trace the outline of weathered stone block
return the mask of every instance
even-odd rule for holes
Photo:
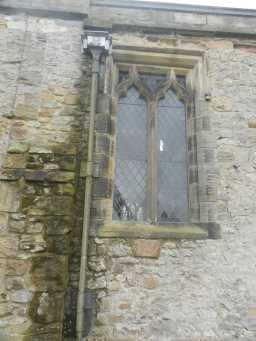
[[[189,181],[189,184],[196,183],[198,183],[198,170],[196,166],[190,166],[188,171],[189,171],[188,177]]]
[[[44,229],[44,223],[36,218],[33,217],[29,217],[27,221],[26,230],[27,233],[31,234],[35,234],[42,233]]]
[[[8,276],[6,280],[6,289],[9,290],[21,290],[25,288],[25,282],[24,278],[20,277]]]
[[[28,144],[19,142],[12,141],[9,146],[8,149],[8,153],[18,154],[22,153],[26,153],[27,152],[29,147],[28,148]]]
[[[0,182],[0,211],[7,212],[15,212],[18,210],[19,206],[19,187],[17,183],[3,182],[4,181]]]
[[[97,112],[100,113],[105,114],[109,114],[110,112],[110,104],[111,100],[110,96],[106,94],[103,94],[99,96],[97,103]]]
[[[58,291],[65,290],[67,284],[68,276],[67,278],[68,270],[68,260],[66,256],[55,255],[53,256],[47,255],[37,256],[37,257],[33,258],[31,271],[32,281],[33,285],[34,283],[35,290],[40,291],[48,291],[46,290]]]
[[[60,341],[60,335],[59,333],[55,334],[50,333],[46,333],[46,334],[27,335],[25,341],[50,341],[48,340],[55,341]]]
[[[61,235],[69,233],[71,230],[73,225],[72,224],[72,220],[70,217],[66,216],[54,216],[50,217],[47,217],[45,221],[46,227],[46,233],[49,235]]]
[[[5,162],[4,167],[7,168],[22,169],[26,167],[26,158],[24,154],[8,154]]]
[[[56,162],[59,166],[60,170],[70,171],[74,171],[75,169],[76,164],[76,160],[74,156],[72,155],[66,155],[64,156],[60,156],[56,158]]]
[[[46,172],[42,170],[26,170],[25,173],[25,179],[29,181],[44,181],[46,177]]]
[[[196,136],[194,135],[192,135],[188,137],[188,151],[193,151],[196,147]]]
[[[75,186],[73,184],[69,183],[60,183],[62,184],[58,184],[55,186],[52,185],[54,195],[64,195],[73,196],[75,193]]]
[[[6,231],[8,227],[9,218],[9,214],[8,213],[0,212],[0,233],[2,232],[6,232]]]
[[[79,95],[71,94],[67,94],[64,98],[64,103],[68,105],[79,105],[81,104],[81,100]]]
[[[100,133],[104,133],[109,134],[111,131],[111,122],[110,115],[104,114],[97,114],[95,120],[95,129]]]
[[[98,153],[102,153],[108,155],[109,155],[110,151],[110,149],[111,145],[109,136],[104,134],[98,134],[96,135],[95,144],[95,152]]]
[[[111,194],[111,181],[107,178],[100,178],[98,179],[94,179],[93,184],[93,193],[94,197],[108,198]]]
[[[94,290],[102,289],[106,289],[107,288],[107,284],[105,276],[99,276],[101,277],[97,277],[94,279],[90,279],[88,282],[88,288]]]
[[[8,235],[6,236],[1,236],[0,241],[0,257],[13,257],[17,256],[18,252],[18,242],[19,244],[18,237],[15,235]]]
[[[31,335],[52,334],[57,334],[61,332],[61,324],[60,322],[54,323],[56,322],[46,324],[44,323],[36,323],[34,322],[29,328],[26,332],[26,335],[28,339]]]
[[[51,172],[47,173],[46,178],[47,181],[52,182],[70,182],[74,181],[75,175],[75,173],[73,172],[63,171],[60,171],[56,172]]]
[[[51,236],[47,238],[47,250],[49,253],[60,254],[69,254],[70,252],[70,236],[66,235],[51,235]]]
[[[220,162],[233,162],[235,159],[234,153],[231,151],[218,151],[217,154],[217,160]]]
[[[143,286],[145,289],[149,289],[150,290],[155,289],[158,285],[157,281],[154,275],[150,274],[149,274],[145,276],[143,282]]]
[[[8,259],[7,262],[6,275],[13,276],[21,276],[28,272],[29,271],[31,266],[31,262],[29,260],[13,259]]]
[[[71,215],[73,211],[72,212],[73,206],[73,199],[68,196],[41,196],[27,195],[23,195],[21,203],[23,212],[27,213],[31,215]]]
[[[26,223],[25,219],[17,219],[19,220],[14,219],[10,219],[9,228],[9,229],[11,232],[20,233],[24,233],[26,229]]]
[[[94,272],[104,272],[106,271],[106,267],[105,260],[103,258],[91,257],[90,258],[88,264],[89,269]]]
[[[109,159],[106,155],[102,154],[97,154],[94,160],[93,167],[93,176],[96,177],[100,177],[104,176],[111,175],[109,171]]]
[[[248,120],[248,127],[251,128],[256,128],[256,118],[252,118]]]
[[[38,323],[47,323],[45,324],[61,321],[61,319],[63,311],[63,295],[61,294],[45,292],[41,292],[43,293],[36,293],[33,298],[33,304],[31,304],[30,315],[33,320],[34,321]]]
[[[76,155],[77,151],[77,146],[73,144],[62,144],[60,145],[53,145],[51,149],[54,154],[59,155]]]
[[[207,44],[209,48],[224,49],[233,49],[233,42],[229,40],[219,39],[221,40],[212,40],[208,42],[207,43]]]
[[[228,112],[232,111],[233,103],[233,101],[231,97],[219,96],[217,96],[212,98],[212,103],[211,101],[212,109],[215,111],[224,112]]]
[[[47,246],[45,241],[42,235],[37,235],[39,234],[35,235],[22,235],[19,245],[20,250],[27,251],[27,252],[36,253],[40,252],[45,251]]]
[[[161,242],[156,240],[145,240],[141,239],[139,240],[134,240],[132,243],[132,247],[133,255],[136,257],[155,258],[159,258],[160,254],[161,244]]]
[[[10,299],[12,302],[19,303],[27,303],[31,301],[32,297],[32,293],[24,289],[22,290],[16,290],[11,292],[10,295]]]

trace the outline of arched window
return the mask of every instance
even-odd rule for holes
[[[117,119],[116,151],[115,172],[114,203],[114,207],[113,218],[123,220],[145,220],[147,184],[147,171],[148,167],[147,156],[147,142],[148,138],[147,129],[147,106],[145,101],[133,86],[128,91],[126,97],[120,97],[119,101]]]
[[[154,224],[181,223],[189,220],[189,205],[187,135],[186,131],[187,113],[188,106],[190,109],[192,99],[185,87],[185,77],[181,76],[177,77],[172,70],[162,74],[155,74],[139,73],[135,67],[131,67],[129,72],[119,73],[119,83],[116,90],[118,98],[118,103],[116,113],[116,137],[114,191],[113,196],[113,220],[142,221]]]

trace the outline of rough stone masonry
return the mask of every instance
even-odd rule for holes
[[[218,223],[221,228],[221,238],[204,240],[123,238],[101,238],[96,234],[98,224],[103,224],[112,192],[98,185],[94,186],[91,229],[89,242],[87,290],[91,299],[85,322],[88,341],[256,341],[256,247],[256,197],[256,12],[152,3],[142,4],[138,1],[92,0],[89,8],[87,1],[4,1],[0,2],[0,160],[1,164],[0,187],[0,341],[75,341],[76,304],[80,264],[81,236],[83,222],[84,192],[91,83],[91,56],[81,55],[80,42],[83,26],[107,30],[112,33],[113,49],[122,46],[125,50],[148,49],[152,51],[200,51],[204,56],[204,87],[198,99],[197,114],[197,148],[200,184],[199,188],[200,206],[203,221]],[[96,147],[103,154],[111,153],[111,130],[100,125],[95,127],[105,136],[97,140]],[[110,164],[100,171],[104,174],[113,171]],[[103,116],[111,114],[107,112],[97,112]],[[199,73],[196,82],[202,82]],[[210,98],[205,98],[206,91]]]

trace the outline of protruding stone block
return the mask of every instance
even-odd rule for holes
[[[248,120],[248,127],[251,128],[256,128],[256,117],[254,118],[252,118]]]
[[[214,111],[224,112],[228,112],[232,111],[232,107],[233,105],[232,100],[230,97],[220,96],[215,96],[217,97],[213,97],[212,102],[212,107]]]
[[[4,181],[0,182],[0,211],[7,212],[15,212],[18,210],[19,204],[18,186],[17,183],[3,182]]]
[[[132,247],[133,255],[136,257],[155,258],[159,258],[160,254],[161,244],[161,242],[156,240],[147,240],[139,239],[141,240],[136,240],[132,242]]]

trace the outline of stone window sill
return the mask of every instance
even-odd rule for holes
[[[220,239],[220,228],[218,224],[214,223],[192,223],[176,224],[165,226],[156,226],[147,224],[131,222],[131,223],[110,222],[102,226],[97,232],[97,236],[101,238],[127,238],[140,239],[138,238],[147,239],[187,239],[191,240],[210,239]]]

